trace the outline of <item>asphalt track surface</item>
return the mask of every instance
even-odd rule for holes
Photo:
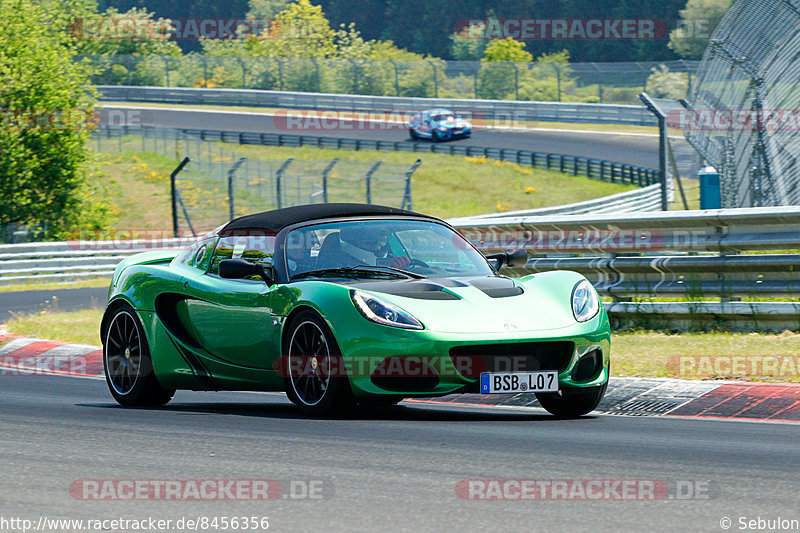
[[[0,378],[0,461],[3,481],[0,487],[0,517],[97,519],[154,517],[160,519],[206,516],[268,516],[271,531],[720,531],[720,520],[729,516],[736,531],[740,519],[800,519],[798,503],[799,425],[685,419],[594,416],[563,422],[537,411],[446,407],[410,403],[369,415],[329,420],[305,419],[279,394],[180,392],[165,409],[124,409],[112,402],[104,381],[46,376],[4,376]],[[85,479],[221,479],[321,480],[326,488],[322,500],[278,499],[270,502],[80,501],[69,494],[71,483]],[[708,499],[669,499],[654,501],[466,501],[455,495],[457,481],[471,478],[590,479],[635,479],[664,480],[674,496],[681,481],[709,482]]]
[[[304,121],[297,124],[289,124],[285,118],[275,118],[271,116],[240,112],[187,110],[162,108],[124,108],[108,105],[101,111],[101,123],[118,125],[124,121],[130,124],[186,129],[199,129],[320,136],[338,138],[395,141],[410,141],[408,132],[403,125],[391,125],[390,129],[380,124],[357,126],[316,127],[314,121]],[[572,155],[607,160],[658,169],[658,139],[654,136],[630,135],[590,132],[567,132],[555,130],[539,131],[508,131],[488,130],[476,130],[471,139],[462,139],[447,142],[468,146],[514,149]]]
[[[89,288],[60,289],[0,292],[0,325],[13,317],[11,313],[33,313],[50,308],[55,308],[60,311],[70,311],[104,307],[107,300],[108,287],[91,287]]]

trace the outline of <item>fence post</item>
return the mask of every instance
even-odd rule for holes
[[[237,56],[237,59],[242,69],[242,89],[246,89],[246,65],[243,59],[242,58]]]
[[[382,163],[382,161],[378,161],[369,169],[365,176],[366,188],[366,204],[372,204],[371,198],[372,200],[371,189],[371,180],[372,176],[377,170]]]
[[[203,64],[203,68],[204,82],[203,87],[207,88],[208,86],[207,61],[205,55],[200,54]]]
[[[668,141],[666,121],[666,114],[644,91],[638,96],[642,102],[656,117],[658,121],[659,131],[659,169],[661,185],[661,207],[663,211],[668,211],[667,170],[667,149]]]
[[[434,97],[438,99],[438,87],[437,70],[435,65],[432,60],[428,60],[428,62],[431,66],[433,70],[434,92]]]
[[[176,176],[185,166],[191,160],[186,156],[170,174],[171,198],[171,205],[173,228],[173,235],[176,239],[178,236],[177,200],[176,195]]]
[[[519,70],[517,65],[516,62],[512,62],[512,66],[514,67],[515,73],[515,100],[519,101]]]
[[[317,59],[312,57],[313,58],[310,58],[315,67],[317,86],[317,92],[321,92],[321,83],[320,68]]]
[[[397,64],[395,60],[391,59],[387,60],[393,65],[394,69],[395,86],[396,96],[400,96],[399,85],[399,76]]]
[[[561,102],[562,98],[561,79],[561,71],[555,63],[550,63],[551,65],[554,69],[556,73],[557,79],[557,101]]]
[[[417,159],[411,167],[406,174],[406,181],[405,188],[404,197],[402,201],[402,209],[412,210],[412,199],[411,178],[413,174],[420,165],[422,161],[421,159]]]
[[[229,220],[233,220],[235,218],[234,211],[234,190],[233,183],[234,175],[237,170],[246,160],[246,158],[242,157],[229,169],[227,177],[228,179],[228,186]]]
[[[165,67],[165,75],[166,87],[170,87],[169,68],[169,63],[166,55],[162,55],[160,56],[163,61],[164,61]]]
[[[294,160],[293,158],[288,158],[276,172],[276,201],[278,209],[282,208],[282,197],[281,199],[282,192],[281,183],[283,174],[289,166]]]
[[[322,175],[323,181],[323,203],[328,203],[328,177],[330,172],[335,165],[339,162],[339,158],[334,158],[328,165],[324,170]]]
[[[358,94],[358,87],[359,83],[358,76],[358,67],[354,59],[350,58],[348,60],[352,64],[353,68],[354,82],[353,90],[353,94]]]

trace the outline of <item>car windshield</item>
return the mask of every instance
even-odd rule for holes
[[[436,121],[453,120],[455,118],[453,113],[451,112],[442,112],[435,114],[432,116],[432,120]]]
[[[417,220],[380,219],[326,223],[298,228],[288,233],[285,244],[285,255],[289,277],[295,279],[306,279],[310,277],[374,277],[378,275],[386,276],[395,273],[408,278],[431,277],[459,277],[492,275],[493,271],[483,256],[459,234],[446,226],[438,223]]]

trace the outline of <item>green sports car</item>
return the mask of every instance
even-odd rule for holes
[[[605,393],[609,375],[610,330],[608,317],[592,285],[577,272],[557,271],[512,278],[497,273],[504,266],[523,266],[528,260],[524,250],[484,256],[443,220],[394,208],[355,204],[317,204],[282,209],[237,218],[202,237],[187,249],[147,252],[131,256],[117,266],[110,286],[108,304],[101,323],[105,374],[111,394],[122,405],[165,405],[178,389],[205,390],[282,391],[308,415],[325,415],[354,404],[389,405],[404,398],[441,396],[455,393],[534,394],[544,409],[560,417],[580,416],[594,410]]]

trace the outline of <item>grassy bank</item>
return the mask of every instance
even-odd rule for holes
[[[410,166],[419,156],[423,163],[412,177],[413,209],[444,218],[559,205],[591,199],[633,189],[633,186],[609,183],[495,160],[435,154],[416,154],[399,152],[343,151],[307,147],[301,148],[225,145],[226,149],[242,156],[259,159],[328,160],[338,158],[375,162],[380,161]],[[113,200],[119,222],[115,225],[118,230],[138,229],[142,230],[171,228],[169,173],[178,164],[176,160],[148,152],[135,151],[137,141],[130,139],[121,143],[122,151],[115,153],[98,153],[99,171],[93,177],[106,183]]]

